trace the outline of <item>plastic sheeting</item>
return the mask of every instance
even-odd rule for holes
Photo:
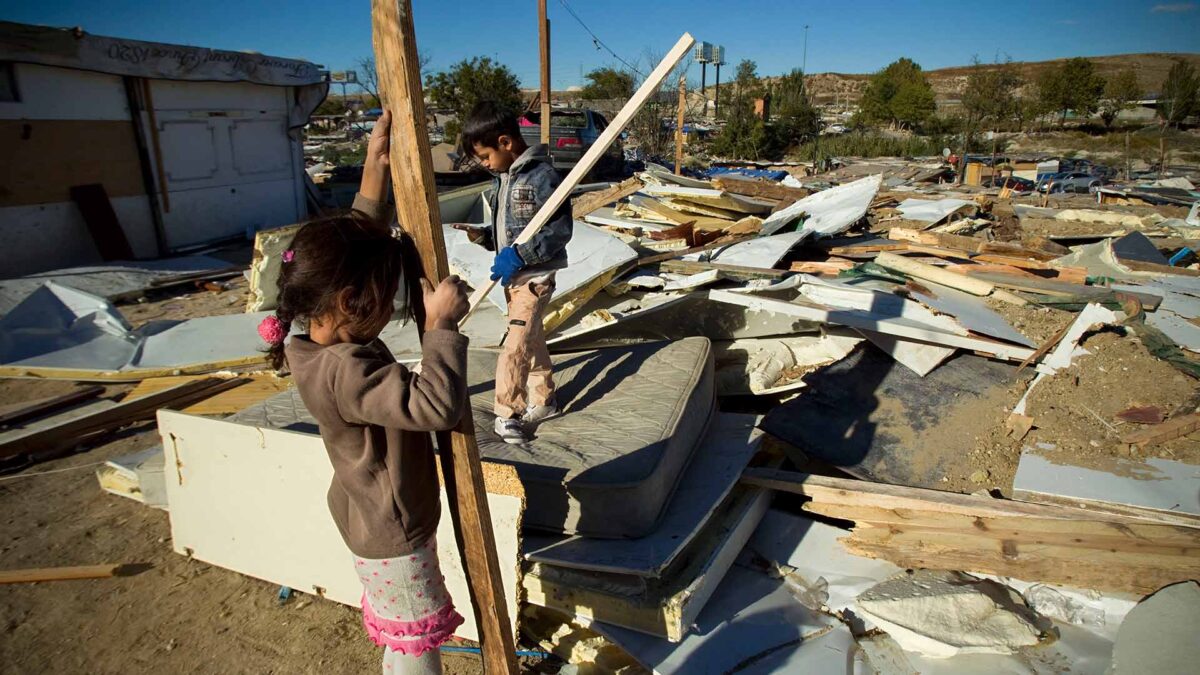
[[[975,202],[961,199],[945,198],[946,199],[934,200],[908,199],[898,205],[898,210],[905,219],[935,224],[941,221],[953,214],[968,207],[976,207]]]
[[[812,194],[773,214],[763,222],[762,232],[768,235],[776,233],[790,222],[804,215],[808,217],[799,231],[818,236],[830,236],[844,231],[864,216],[881,185],[882,175],[874,175]]]

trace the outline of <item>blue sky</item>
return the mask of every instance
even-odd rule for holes
[[[986,62],[1005,54],[1018,61],[1139,52],[1200,52],[1200,2],[1142,2],[1133,0],[1041,1],[1000,0],[815,2],[796,0],[547,0],[552,27],[552,85],[558,89],[581,83],[581,71],[618,62],[608,51],[600,50],[562,4],[566,2],[597,36],[617,54],[647,72],[648,52],[664,53],[685,30],[700,40],[725,45],[730,77],[735,63],[745,57],[757,61],[760,74],[775,75],[802,65],[805,23],[810,26],[807,59],[809,72],[869,73],[904,55],[914,59],[927,69],[966,64],[975,54]],[[0,4],[0,19],[56,26],[78,26],[97,34],[303,58],[336,70],[352,68],[357,58],[372,54],[368,0],[168,0],[151,3],[129,0],[7,0]],[[512,68],[525,86],[537,86],[536,0],[414,0],[418,43],[436,71],[469,56],[490,55]]]

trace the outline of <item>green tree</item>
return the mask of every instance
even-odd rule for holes
[[[976,59],[972,66],[962,98],[962,105],[967,114],[967,127],[973,131],[978,128],[988,128],[996,131],[1007,122],[1018,117],[1020,105],[1015,93],[1021,84],[1021,79],[1009,62],[984,65]]]
[[[425,89],[435,107],[453,110],[459,120],[463,119],[479,101],[489,100],[504,109],[509,109],[515,114],[520,112],[522,105],[518,79],[508,67],[494,62],[489,57],[475,57],[459,62],[446,71],[436,73],[426,77]],[[457,136],[461,122],[447,124],[446,132],[449,137]]]
[[[590,100],[603,99],[629,99],[635,91],[633,74],[610,67],[602,67],[589,72],[586,76],[590,81],[583,89],[581,94],[582,98]]]
[[[1134,102],[1140,99],[1142,95],[1141,87],[1136,72],[1131,69],[1127,69],[1113,76],[1106,81],[1102,100],[1099,107],[1100,115],[1106,127],[1111,127],[1120,112],[1133,107]]]
[[[865,120],[904,128],[918,125],[933,114],[936,106],[933,91],[919,64],[907,58],[901,58],[875,74],[870,79],[860,102],[862,115]]]
[[[772,118],[770,125],[774,139],[774,144],[781,150],[786,150],[798,145],[818,132],[818,115],[810,102],[805,88],[804,75],[801,70],[795,69],[781,77],[773,88],[771,102]]]
[[[733,94],[722,105],[723,116],[726,120],[725,126],[714,140],[712,147],[713,152],[721,156],[743,159],[765,159],[774,151],[771,135],[764,120],[755,115],[754,100],[763,94],[762,85],[757,73],[757,67],[754,61],[746,59],[737,64],[733,86]]]
[[[1060,116],[1060,124],[1065,124],[1067,112],[1074,112],[1078,117],[1087,118],[1096,112],[1105,87],[1105,80],[1096,72],[1092,62],[1084,58],[1067,59],[1060,67],[1045,71],[1038,78],[1039,97],[1045,109],[1058,112]]]
[[[1198,92],[1200,81],[1193,66],[1179,59],[1171,68],[1158,101],[1157,114],[1163,121],[1164,128],[1182,123],[1187,117],[1200,111],[1200,102]]]

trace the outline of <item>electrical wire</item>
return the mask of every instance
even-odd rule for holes
[[[24,478],[60,473],[85,469],[102,465],[107,462],[100,462],[90,463],[71,467],[35,472],[16,474],[9,476],[0,477],[0,482],[2,482]]]
[[[567,11],[592,38],[594,46],[599,50],[602,48],[612,55],[615,59],[640,76],[645,77],[643,73],[634,66],[622,58],[599,38],[583,21],[567,3],[566,0],[559,0],[560,3]]]

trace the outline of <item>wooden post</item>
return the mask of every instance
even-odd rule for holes
[[[549,22],[547,15],[546,0],[538,0],[538,22],[540,53],[540,76],[541,80],[540,99],[540,143],[549,144],[551,140],[551,110],[550,103],[551,95],[550,72],[550,41]]]
[[[681,175],[681,170],[683,158],[683,152],[684,134],[683,130],[686,104],[686,81],[685,74],[681,73],[679,80],[678,95],[678,107],[675,137],[676,152],[675,153],[675,175]]]
[[[372,0],[373,41],[382,103],[392,114],[390,168],[398,219],[402,227],[413,237],[429,281],[436,284],[449,273],[434,180],[412,12],[411,0]],[[445,485],[450,497],[450,510],[465,568],[480,633],[483,660],[487,673],[518,673],[518,667],[491,522],[472,417],[469,410],[454,431],[437,433]]]

